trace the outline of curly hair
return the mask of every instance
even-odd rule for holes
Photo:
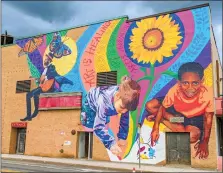
[[[178,71],[178,79],[180,80],[182,79],[182,75],[186,72],[191,72],[195,73],[199,75],[200,79],[202,79],[204,75],[204,69],[199,63],[195,62],[189,62],[187,63],[186,63],[180,66],[179,70]]]

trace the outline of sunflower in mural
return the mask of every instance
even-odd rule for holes
[[[150,18],[142,20],[138,22],[136,22],[137,28],[132,29],[132,34],[130,38],[131,42],[129,44],[129,48],[132,53],[133,53],[132,58],[133,59],[137,61],[139,63],[145,64],[149,64],[154,65],[158,60],[158,63],[162,63],[165,56],[165,58],[167,58],[173,56],[173,51],[177,49],[182,43],[181,39],[184,38],[179,34],[181,34],[179,24],[178,24],[174,21],[170,15],[165,15],[157,18]]]

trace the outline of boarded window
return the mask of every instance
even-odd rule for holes
[[[110,72],[103,72],[97,73],[97,86],[108,86],[117,85],[117,71],[112,71]]]
[[[31,80],[25,80],[23,81],[17,81],[16,86],[16,93],[18,93],[29,92],[30,90],[31,84]]]

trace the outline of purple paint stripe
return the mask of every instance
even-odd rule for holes
[[[25,38],[27,39],[18,40],[17,39],[16,44],[22,48],[23,48],[28,41],[29,40],[31,39],[29,38]]]
[[[202,68],[206,68],[211,62],[211,42],[209,41],[202,51],[196,59],[195,62],[201,63],[200,64],[204,67]]]
[[[210,40],[196,59],[196,60],[194,61],[200,63],[205,69],[211,62],[211,45]],[[153,98],[162,97],[160,96],[165,96],[169,90],[174,84],[175,86],[176,80],[177,79],[172,79],[169,83],[162,88]]]
[[[44,68],[43,67],[43,62],[42,57],[38,49],[37,49],[33,52],[28,54],[30,59],[30,60],[35,67],[37,68],[40,73],[42,73]]]

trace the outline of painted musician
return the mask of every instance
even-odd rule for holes
[[[44,61],[44,70],[39,80],[38,78],[39,86],[31,91],[27,93],[26,97],[27,109],[27,116],[24,118],[19,120],[24,121],[28,121],[32,120],[32,118],[36,117],[38,113],[39,99],[39,95],[44,92],[54,92],[56,88],[54,87],[55,81],[55,77],[58,76],[59,76],[55,69],[55,67],[52,63],[51,65],[52,59],[52,58],[51,54],[49,54]],[[32,96],[34,99],[34,103],[35,109],[32,115],[31,112],[31,100]]]

